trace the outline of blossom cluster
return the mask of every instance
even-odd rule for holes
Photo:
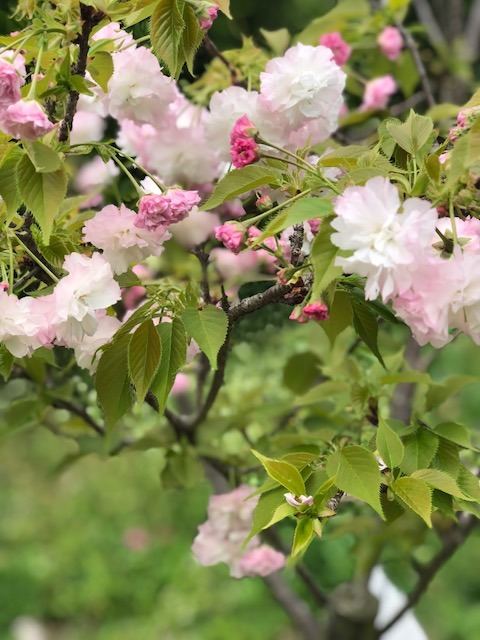
[[[198,527],[199,531],[193,543],[192,550],[195,557],[202,566],[211,566],[223,562],[229,566],[231,576],[237,578],[269,575],[285,566],[285,556],[268,545],[262,544],[258,536],[251,538],[245,546],[245,541],[250,532],[253,516],[253,511],[259,498],[250,498],[252,491],[247,485],[241,485],[234,490],[228,493],[212,495],[209,500],[207,521]]]
[[[419,344],[431,343],[434,347],[440,347],[450,342],[459,330],[467,334],[480,345],[480,221],[474,218],[459,219],[439,218],[437,212],[428,201],[417,198],[408,198],[401,204],[397,188],[384,177],[374,177],[363,186],[347,188],[337,199],[334,208],[337,216],[331,224],[336,231],[332,236],[332,242],[341,249],[350,253],[348,257],[337,257],[336,262],[347,273],[354,273],[366,278],[365,297],[371,300],[380,295],[384,302],[391,300],[396,314],[407,323]]]
[[[74,349],[79,365],[90,368],[94,354],[98,348],[110,340],[121,324],[117,319],[106,315],[105,310],[119,300],[121,296],[120,287],[114,279],[111,267],[98,252],[89,257],[78,253],[71,253],[64,259],[63,268],[67,273],[55,286],[52,293],[42,297],[28,297],[18,298],[15,294],[10,294],[2,287],[0,291],[0,307],[2,311],[0,327],[0,340],[15,357],[29,356],[39,347],[65,346]]]

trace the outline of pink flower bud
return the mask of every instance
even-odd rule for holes
[[[303,315],[303,311],[301,307],[295,307],[288,319],[296,321],[299,323],[303,324],[308,322],[308,318],[307,318]]]
[[[272,207],[272,202],[271,198],[267,195],[266,195],[259,197],[256,201],[256,206],[259,211],[264,212],[268,210]]]
[[[244,115],[236,121],[230,135],[230,141],[232,145],[235,143],[238,138],[251,138],[255,136],[258,130],[255,126],[249,119],[246,115]]]
[[[317,301],[306,305],[303,309],[303,315],[307,318],[316,321],[323,321],[329,319],[329,313],[327,305],[326,305]]]
[[[199,22],[201,30],[207,31],[210,29],[214,21],[217,17],[219,7],[216,3],[211,6],[206,8],[200,16]]]
[[[200,198],[197,191],[186,191],[179,189],[173,189],[168,191],[163,195],[155,194],[151,194],[141,197],[139,204],[139,212],[134,223],[136,227],[151,230],[156,230],[162,226],[166,227],[181,221],[188,215],[194,206],[200,202]]]
[[[397,86],[394,78],[390,75],[385,75],[367,82],[360,111],[363,111],[371,109],[384,109],[388,104],[390,98],[397,90]]]
[[[328,48],[333,52],[333,59],[338,66],[343,66],[350,57],[352,49],[344,40],[339,32],[333,32],[322,35],[318,43]]]
[[[231,222],[220,226],[215,227],[214,231],[216,239],[220,241],[225,247],[235,253],[240,253],[241,247],[244,237],[244,229],[236,223]]]
[[[404,45],[403,38],[398,28],[390,26],[384,29],[378,36],[377,42],[383,54],[392,61],[398,58]]]
[[[312,219],[308,220],[308,222],[312,234],[315,235],[317,234],[321,223],[321,219],[316,218],[318,219]]]
[[[464,128],[466,124],[467,116],[467,110],[463,110],[458,113],[457,120],[457,125],[462,128]]]
[[[8,282],[4,281],[3,281],[1,282],[0,283],[0,290],[7,291],[8,291],[9,287],[9,286]]]
[[[197,191],[190,191],[179,189],[171,189],[167,191],[167,195],[170,200],[170,208],[172,215],[172,223],[180,221],[187,217],[193,207],[199,204],[201,199]]]
[[[9,106],[0,114],[0,128],[6,133],[17,139],[34,140],[50,132],[54,126],[48,119],[40,104],[34,100],[22,99]]]
[[[285,493],[284,496],[288,504],[294,507],[300,507],[305,505],[312,506],[314,502],[313,496],[309,496],[301,495],[297,498],[294,494],[290,493]]]

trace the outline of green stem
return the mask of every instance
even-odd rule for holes
[[[114,152],[119,154],[123,157],[129,161],[147,176],[150,177],[155,184],[161,191],[164,191],[168,188],[160,182],[156,177],[131,157],[123,152],[113,147],[110,147]],[[143,191],[141,195],[144,195]]]
[[[7,239],[9,255],[9,275],[8,279],[9,285],[9,291],[13,293],[14,272],[14,268],[13,249],[12,245],[11,240],[7,233]],[[3,263],[1,267],[4,267]]]
[[[42,37],[40,41],[39,49],[32,81],[30,87],[29,93],[28,94],[27,99],[31,99],[35,98],[36,94],[36,88],[38,77],[40,71],[41,59],[43,54],[45,43],[44,37]]]
[[[312,192],[312,189],[307,189],[303,191],[282,203],[271,209],[245,221],[245,223],[249,226],[269,216],[273,213],[282,208],[307,195]]]
[[[136,180],[132,174],[115,154],[112,154],[111,156],[113,160],[119,167],[129,179],[136,190],[137,194],[140,199],[144,194],[144,193]]]
[[[49,276],[55,283],[59,283],[59,278],[34,254],[24,243],[16,234],[15,237],[18,242],[23,248],[33,261],[37,263]]]
[[[454,245],[458,245],[458,237],[457,233],[456,224],[453,207],[453,202],[452,198],[450,198],[449,205],[449,215],[451,222],[452,228],[452,232]]]

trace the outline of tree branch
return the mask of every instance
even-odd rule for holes
[[[383,628],[379,630],[380,636],[396,624],[408,610],[415,606],[426,591],[433,579],[446,562],[452,557],[455,552],[467,539],[479,522],[475,516],[469,514],[464,520],[457,525],[454,525],[443,537],[443,541],[442,548],[429,564],[418,569],[419,575],[419,579],[416,586],[409,595],[406,603],[400,610]]]
[[[433,11],[427,0],[411,0],[420,22],[425,29],[432,46],[437,49],[445,49],[449,47]]]
[[[72,75],[78,75],[84,78],[86,71],[89,47],[89,40],[90,34],[94,26],[99,23],[105,14],[97,11],[92,7],[80,4],[80,17],[83,22],[81,32],[74,42],[79,45],[77,62],[72,65],[71,70]],[[66,142],[72,127],[73,120],[76,110],[79,97],[79,93],[75,90],[71,90],[68,95],[65,115],[60,125],[57,139],[61,142]]]
[[[404,39],[406,45],[412,56],[417,69],[425,97],[429,107],[432,107],[436,104],[425,67],[421,58],[417,44],[410,33],[398,19],[396,24]]]
[[[320,626],[304,601],[297,596],[278,573],[275,573],[262,578],[276,600],[295,624],[295,628],[300,632],[305,640],[319,640],[320,636]]]
[[[271,303],[282,301],[285,295],[291,292],[293,287],[292,285],[282,284],[276,284],[265,291],[244,299],[232,305],[229,311],[229,318],[232,323],[241,317],[249,314],[258,309],[262,308]]]

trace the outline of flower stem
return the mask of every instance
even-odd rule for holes
[[[162,191],[166,191],[166,186],[161,183],[154,175],[141,165],[134,159],[128,155],[121,151],[113,147],[111,147],[112,150],[119,154],[127,160],[129,161],[147,176],[150,177],[157,187]],[[143,191],[142,194],[143,196]]]
[[[42,35],[40,42],[38,54],[31,84],[27,99],[32,99],[36,97],[36,88],[38,77],[40,71],[41,59],[44,51],[45,43],[44,37]]]
[[[312,192],[312,189],[307,189],[289,199],[273,208],[254,217],[247,220],[246,223],[250,226],[270,215],[280,209],[307,195]]]
[[[14,236],[18,242],[23,248],[33,261],[37,263],[49,276],[53,282],[58,283],[59,279],[39,258],[31,251],[17,235]]]
[[[123,163],[115,154],[111,154],[111,157],[113,160],[119,167],[128,178],[134,187],[136,191],[139,198],[141,198],[144,194],[138,183],[130,171],[126,167]]]
[[[458,245],[458,238],[454,213],[453,205],[453,201],[450,197],[449,206],[449,215],[451,222],[452,228],[452,232],[454,245]]]

